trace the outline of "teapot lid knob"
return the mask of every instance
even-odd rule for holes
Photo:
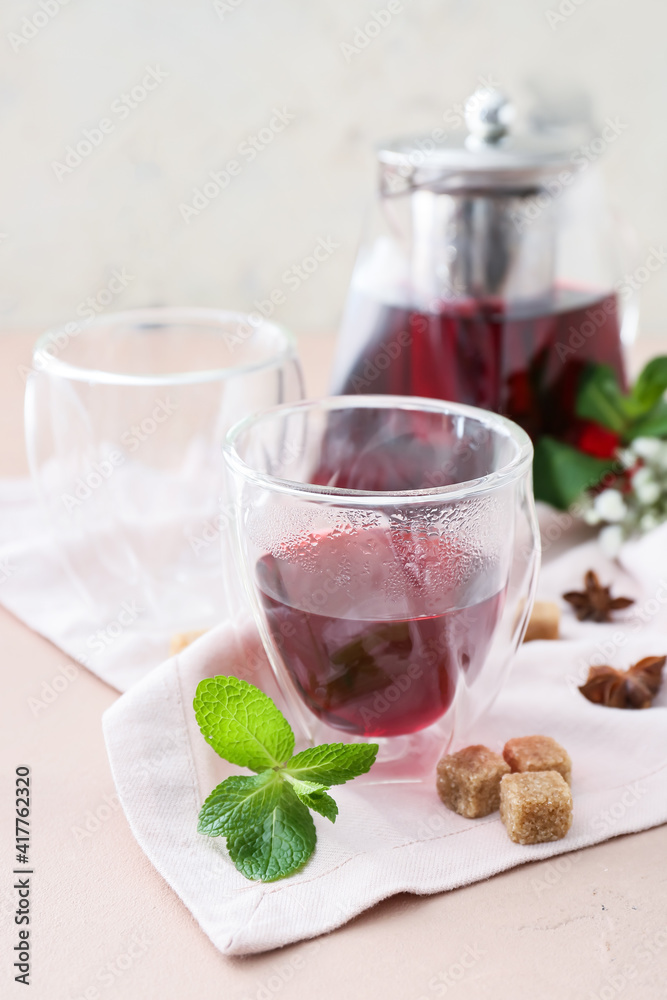
[[[489,87],[479,87],[467,100],[465,106],[465,121],[470,134],[466,143],[469,147],[484,144],[494,144],[507,135],[515,114],[515,108],[508,98],[499,90]]]

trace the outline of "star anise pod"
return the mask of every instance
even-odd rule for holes
[[[649,708],[661,685],[663,667],[667,659],[665,656],[659,657],[651,656],[641,660],[626,671],[621,671],[606,665],[590,667],[587,682],[578,689],[591,702],[609,707],[642,709]]]
[[[624,609],[633,604],[635,600],[625,597],[612,598],[609,587],[602,587],[594,570],[590,570],[584,575],[585,590],[581,592],[573,591],[563,594],[563,599],[572,605],[579,621],[590,620],[600,623],[611,621],[611,612]]]

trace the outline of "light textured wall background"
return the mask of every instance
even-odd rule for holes
[[[509,90],[524,83],[590,91],[598,119],[617,116],[628,125],[606,154],[604,165],[611,196],[637,231],[637,262],[667,241],[667,6],[660,0],[391,0],[400,9],[362,51],[342,50],[386,0],[68,0],[3,0],[0,36],[0,321],[3,327],[43,326],[77,317],[90,295],[110,308],[157,304],[197,304],[247,308],[279,287],[287,294],[275,316],[298,332],[323,332],[336,328],[375,174],[371,144],[390,135],[437,128],[445,111],[464,99],[482,73],[491,73]],[[661,267],[644,287],[642,331],[667,336],[667,267]],[[241,165],[226,189],[186,223],[178,206],[193,203],[193,192],[232,158]],[[298,290],[284,285],[281,275],[308,254],[321,237],[341,244]],[[58,178],[52,165],[106,117],[113,128],[80,164]],[[238,146],[271,123],[276,108],[295,116],[251,162]],[[149,67],[167,76],[135,107],[123,106],[123,94],[140,84]],[[132,278],[113,281],[114,270]]]

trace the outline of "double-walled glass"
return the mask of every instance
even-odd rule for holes
[[[457,729],[462,731],[498,692],[510,658],[523,634],[532,601],[539,559],[539,545],[531,483],[532,446],[524,430],[503,417],[468,406],[414,397],[355,395],[278,407],[240,422],[228,433],[225,454],[233,486],[238,561],[277,679],[311,736],[353,739],[407,737],[438,724],[451,735],[452,706],[457,705]]]
[[[302,377],[292,338],[278,325],[241,314],[204,309],[150,309],[103,316],[89,323],[72,324],[42,335],[35,348],[26,394],[26,435],[32,475],[48,509],[64,561],[79,591],[100,621],[113,618],[125,604],[138,609],[134,629],[152,634],[210,627],[226,612],[220,560],[220,537],[229,520],[224,491],[223,439],[231,424],[253,411],[302,398]]]

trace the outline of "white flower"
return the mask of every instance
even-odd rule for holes
[[[602,519],[599,513],[595,508],[591,507],[592,508],[587,509],[583,515],[583,518],[586,524],[594,526],[600,523]]]
[[[622,466],[626,469],[632,468],[637,463],[637,456],[628,448],[624,449],[617,450],[617,457]]]
[[[639,437],[633,441],[630,447],[633,452],[639,457],[649,461],[656,459],[661,450],[661,443],[659,439],[648,437]]]
[[[655,464],[659,469],[663,470],[667,470],[667,443],[661,442],[660,446],[660,450],[655,460]]]
[[[603,552],[608,558],[615,558],[618,554],[621,548],[624,538],[623,530],[620,525],[614,524],[607,526],[600,531],[598,539]]]
[[[594,507],[602,520],[609,522],[620,522],[625,518],[628,512],[627,507],[619,491],[614,489],[609,488],[604,490],[595,498]]]
[[[632,485],[634,489],[640,488],[647,483],[654,481],[654,475],[652,470],[646,466],[643,466],[634,473],[632,477]]]
[[[653,470],[646,466],[637,470],[632,477],[632,488],[637,499],[642,506],[650,506],[657,502],[661,495],[662,489],[658,482],[656,482]]]
[[[639,485],[635,490],[636,497],[643,506],[652,506],[660,498],[661,492],[661,487],[657,482],[649,480]]]
[[[640,518],[639,527],[642,532],[647,532],[652,530],[661,523],[660,518],[653,512],[647,512]]]

